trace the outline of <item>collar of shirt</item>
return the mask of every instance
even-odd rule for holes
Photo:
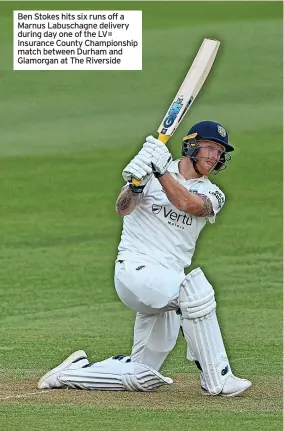
[[[176,174],[176,178],[181,181],[185,181],[185,182],[189,183],[193,181],[204,181],[208,180],[208,177],[204,176],[187,180],[180,174],[179,167],[179,162],[183,159],[176,159],[178,160],[174,160],[170,165],[168,169],[169,172]]]

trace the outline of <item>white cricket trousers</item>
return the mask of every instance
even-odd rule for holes
[[[115,268],[115,279],[114,277],[116,291],[120,299],[128,307],[136,311],[136,317],[134,329],[134,338],[131,356],[131,359],[136,362],[145,364],[157,370],[158,371],[169,353],[175,346],[179,332],[180,324],[180,315],[175,312],[178,310],[178,302],[180,286],[185,277],[184,272],[177,272],[155,263],[147,263],[139,261],[128,261],[117,261]]]

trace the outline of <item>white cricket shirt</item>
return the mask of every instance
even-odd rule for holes
[[[213,216],[207,218],[194,216],[179,210],[169,201],[158,180],[153,175],[144,189],[144,197],[137,205],[135,209],[131,214],[124,217],[122,234],[120,243],[118,247],[118,255],[117,259],[137,261],[151,261],[157,262],[166,267],[181,271],[186,267],[190,266],[199,234],[205,225],[207,220],[211,223],[215,223],[215,217],[225,203],[225,196],[223,192],[205,176],[196,179],[186,180],[179,172],[178,164],[180,160],[175,160],[170,165],[168,170],[175,179],[190,192],[204,194],[211,200],[214,212]]]

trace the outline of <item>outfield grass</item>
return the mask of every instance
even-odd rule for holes
[[[101,3],[65,2],[0,2],[0,223],[1,227],[0,320],[0,430],[168,430],[178,427],[185,430],[282,430],[282,102],[282,4],[278,2],[190,2]],[[253,381],[253,388],[242,397],[231,399],[200,397],[197,369],[185,359],[185,344],[181,338],[162,371],[175,379],[175,385],[152,394],[124,393],[91,393],[83,391],[61,391],[37,393],[36,383],[40,375],[75,349],[84,348],[94,361],[119,353],[129,353],[134,315],[119,302],[113,287],[113,264],[120,235],[121,219],[114,213],[114,202],[122,184],[121,170],[142,144],[145,136],[155,132],[203,37],[217,37],[223,44],[211,75],[192,110],[168,146],[178,158],[181,140],[192,122],[208,119],[219,121],[227,127],[236,150],[230,168],[214,179],[226,192],[227,202],[215,225],[207,228],[201,235],[193,265],[201,265],[216,290],[219,318],[233,369],[236,373]],[[98,72],[30,72],[12,71],[12,9],[65,9],[143,9],[143,72]]]

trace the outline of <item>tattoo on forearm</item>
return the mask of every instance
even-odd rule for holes
[[[116,207],[118,211],[120,211],[124,210],[128,208],[131,202],[131,197],[130,193],[125,193],[123,192],[118,198],[117,202],[116,203]]]
[[[203,200],[204,206],[202,210],[197,214],[196,215],[201,217],[212,216],[214,213],[212,203],[210,199],[205,195],[201,194],[198,194],[199,197]]]
[[[128,209],[131,204],[131,203],[135,203],[142,198],[142,193],[140,194],[135,194],[128,188],[126,189],[124,189],[120,194],[116,202],[116,210],[119,212]]]

